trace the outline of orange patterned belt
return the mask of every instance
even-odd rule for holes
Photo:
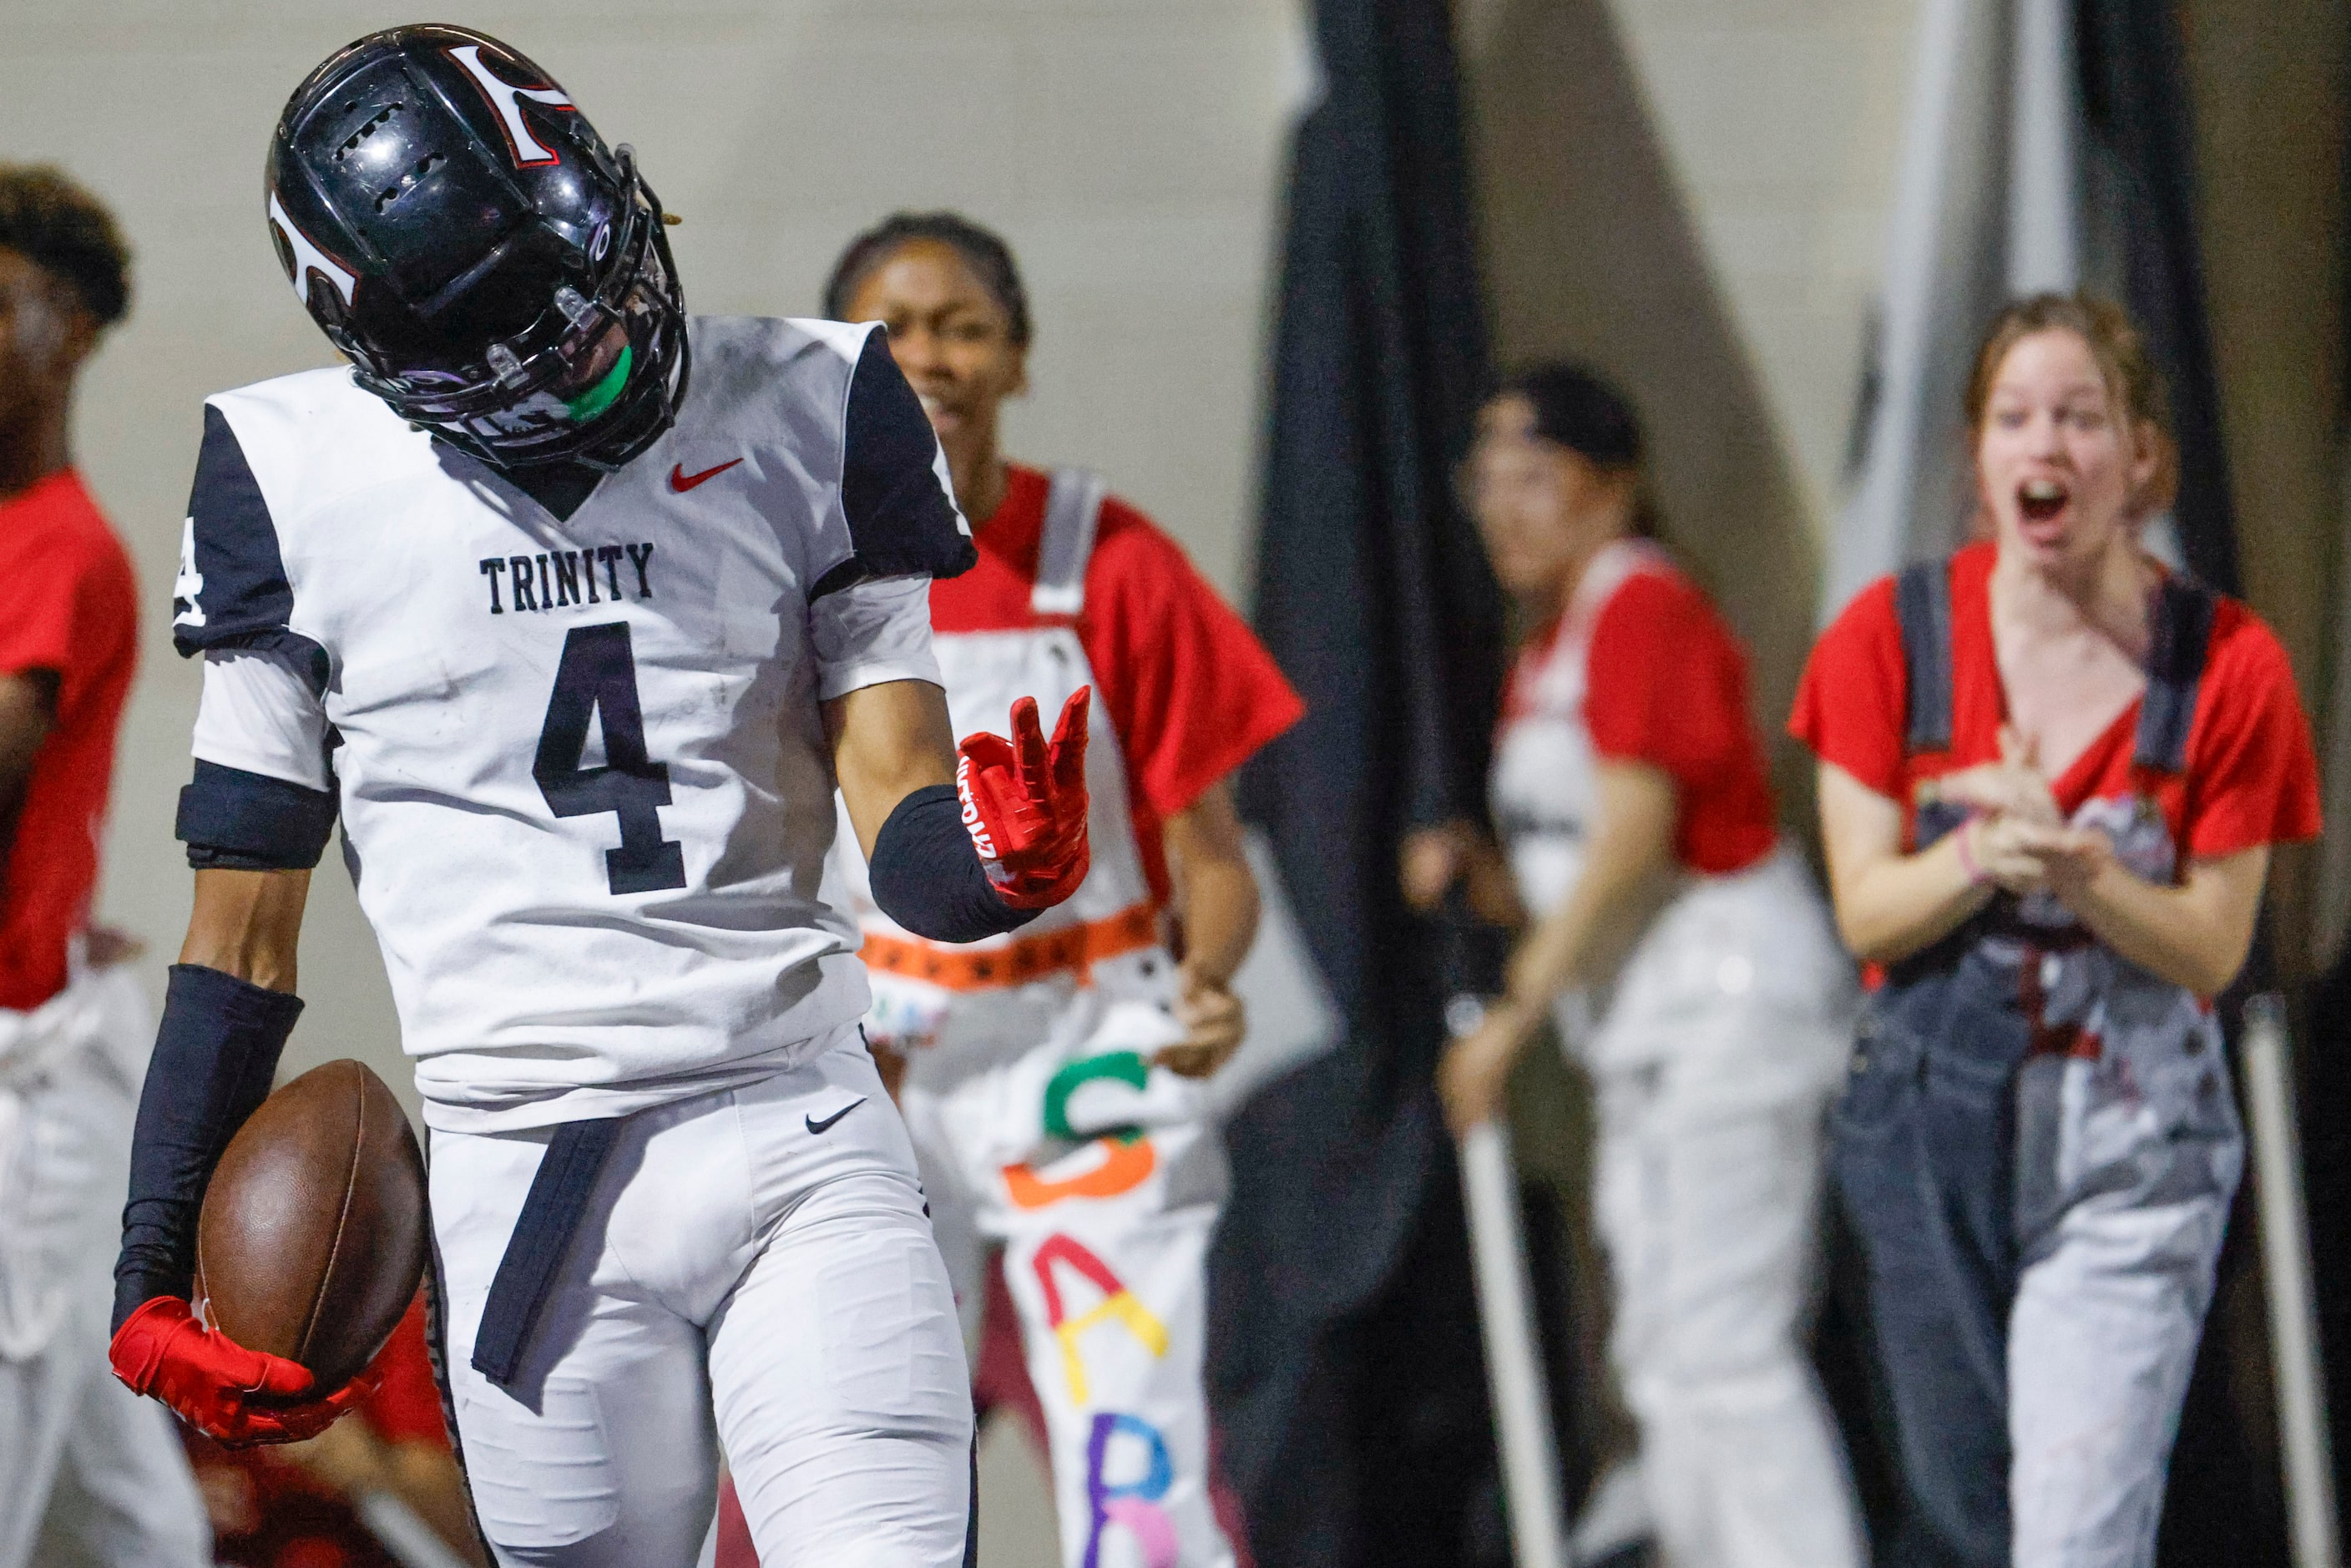
[[[1073,925],[987,947],[949,946],[874,932],[865,935],[860,956],[871,969],[959,991],[988,989],[1019,985],[1068,971],[1076,971],[1081,981],[1092,964],[1155,945],[1159,938],[1155,908],[1144,902],[1098,921]]]

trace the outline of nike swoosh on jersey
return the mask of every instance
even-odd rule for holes
[[[862,1097],[820,1121],[811,1113],[805,1118],[807,1128],[810,1134],[820,1134],[828,1131],[848,1114],[865,1103],[865,1099]]]
[[[691,476],[684,475],[681,464],[674,464],[669,480],[670,487],[676,493],[684,493],[691,490],[741,463],[745,459],[739,457]]]

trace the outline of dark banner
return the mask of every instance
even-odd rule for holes
[[[2180,451],[2180,487],[2174,511],[2183,559],[2202,580],[2230,594],[2241,592],[2228,463],[2206,307],[2195,201],[2193,127],[2174,8],[2140,0],[2076,0],[2076,32],[2092,225],[2111,246],[2121,291],[2167,381]]]
[[[1405,914],[1396,888],[1397,845],[1407,824],[1479,814],[1498,685],[1500,608],[1479,549],[1453,499],[1453,478],[1489,372],[1448,8],[1437,0],[1321,0],[1315,10],[1322,91],[1297,127],[1277,323],[1256,600],[1257,628],[1309,706],[1306,719],[1253,763],[1242,780],[1243,813],[1270,835],[1301,932],[1345,1022],[1340,1049],[1259,1094],[1228,1129],[1235,1182],[1213,1269],[1218,1337],[1212,1365],[1228,1470],[1243,1497],[1260,1563],[1472,1562],[1471,1494],[1489,1491],[1492,1464],[1458,1186],[1431,1081],[1443,1026],[1429,934]]]

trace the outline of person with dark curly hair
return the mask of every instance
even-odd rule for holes
[[[110,1242],[126,1180],[132,1109],[152,1033],[144,994],[125,964],[136,944],[90,924],[118,725],[136,664],[136,587],[128,557],[70,463],[69,418],[77,379],[105,329],[127,313],[129,254],[108,210],[56,169],[0,162],[0,1568],[67,1561],[174,1567],[212,1562],[202,1507],[169,1420],[106,1375]]]

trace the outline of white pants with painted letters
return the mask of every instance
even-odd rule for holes
[[[764,1568],[952,1568],[965,1562],[970,1508],[970,1386],[948,1279],[926,1219],[910,1142],[853,1026],[805,1064],[760,1082],[636,1113],[614,1146],[510,1392],[470,1367],[471,1347],[491,1282],[550,1134],[433,1134],[430,1180],[434,1227],[446,1296],[448,1359],[462,1453],[478,1514],[500,1564],[596,1568],[689,1568],[712,1520],[722,1443]]]
[[[1020,1319],[1029,1373],[1045,1413],[1064,1568],[1229,1568],[1234,1557],[1214,1518],[1208,1484],[1208,1419],[1202,1383],[1206,1333],[1206,1257],[1228,1182],[1223,1147],[1200,1085],[1146,1064],[1152,1052],[1181,1037],[1164,1004],[1132,997],[1116,1002],[1090,988],[1020,1042],[1004,1039],[1021,1011],[1011,1002],[990,1029],[967,1017],[946,1042],[915,1051],[902,1096],[969,1332],[977,1332],[987,1245],[999,1242],[1008,1291]],[[1166,962],[1148,956],[1116,961],[1128,967]]]
[[[195,1568],[211,1563],[211,1533],[183,1448],[162,1406],[134,1396],[113,1377],[107,1358],[112,1286],[135,1106],[153,1030],[148,1003],[132,972],[120,966],[78,975],[66,991],[32,1013],[0,1010],[0,1568],[73,1564],[77,1568]]]

